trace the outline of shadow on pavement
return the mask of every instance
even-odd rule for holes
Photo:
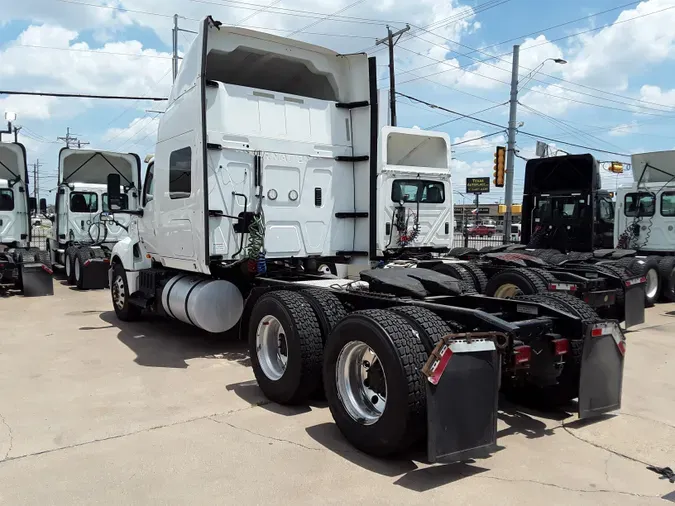
[[[269,401],[265,396],[255,380],[248,381],[231,384],[226,386],[226,390],[233,392],[239,397],[251,405],[258,406],[273,413],[285,416],[294,416],[310,412],[312,407],[323,408],[327,404],[323,403],[311,401],[309,405],[306,404],[293,406],[289,405],[282,405]]]
[[[555,428],[560,426],[549,427],[546,422],[541,419],[561,422],[573,415],[566,409],[559,409],[539,410],[535,408],[514,403],[506,399],[502,396],[499,401],[499,407],[498,418],[509,427],[498,431],[497,436],[499,438],[515,434],[521,434],[530,439],[534,439],[553,435]]]
[[[372,457],[357,450],[344,438],[334,423],[324,423],[305,428],[309,436],[324,447],[352,463],[368,471],[392,478],[399,477],[394,483],[409,490],[424,492],[488,470],[478,466],[471,465],[473,461],[441,465],[436,465],[420,467],[410,456],[414,456],[419,462],[424,462],[426,457],[420,449],[413,449],[408,455],[393,459],[385,459]]]
[[[119,321],[113,310],[100,313],[100,319],[110,326],[92,327],[84,327],[79,330],[90,331],[112,327],[119,328],[118,339],[136,354],[135,362],[141,366],[152,367],[188,368],[187,360],[194,358],[208,358],[226,360],[248,366],[249,362],[246,343],[239,341],[236,329],[222,334],[212,334],[174,320],[152,317],[133,323]]]

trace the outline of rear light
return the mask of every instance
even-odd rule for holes
[[[555,339],[552,341],[554,346],[554,352],[556,356],[563,355],[568,353],[570,348],[569,340],[560,338],[562,339]]]
[[[591,333],[591,337],[598,337],[606,335],[611,335],[616,343],[618,349],[622,356],[626,354],[626,343],[625,338],[617,324],[599,324],[601,325],[596,325],[592,328]]]
[[[628,287],[638,284],[642,283],[646,283],[647,278],[645,277],[647,276],[643,276],[639,278],[633,278],[625,281],[625,286]]]
[[[515,362],[517,365],[527,363],[530,361],[532,352],[530,346],[522,345],[523,346],[518,346],[514,348]]]
[[[110,263],[110,259],[108,258],[104,258],[103,261],[105,263]]]
[[[91,262],[91,260],[89,259],[85,261],[83,265],[85,267],[87,267]]]
[[[436,385],[438,384],[443,373],[453,353],[449,346],[444,345],[440,351],[440,356],[432,365],[430,369],[430,373],[428,377],[428,380],[431,384]]]
[[[552,291],[567,291],[574,292],[576,291],[578,287],[574,284],[556,283],[551,283],[553,284],[549,284],[549,290]]]
[[[53,274],[53,270],[46,265],[42,264],[42,266],[41,266],[44,271],[51,275]]]

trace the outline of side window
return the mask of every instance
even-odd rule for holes
[[[612,221],[614,218],[614,210],[612,202],[605,199],[600,200],[599,212],[599,216],[600,220],[607,221]]]
[[[146,173],[143,189],[142,205],[145,206],[149,202],[153,200],[154,196],[154,162],[148,166]]]
[[[398,202],[402,201],[407,202],[416,202],[419,185],[418,181],[394,180],[392,188],[392,202]]]
[[[12,211],[14,208],[14,200],[13,191],[10,189],[0,189],[0,211]]]
[[[653,194],[649,193],[630,193],[625,196],[624,209],[625,215],[630,217],[645,216],[653,216],[655,213],[655,198]]]
[[[171,153],[169,161],[169,195],[171,199],[175,199],[188,198],[191,193],[191,148],[187,147],[178,150]]]
[[[675,192],[664,192],[661,196],[661,215],[663,216],[670,217],[675,216]]]
[[[73,192],[70,196],[70,212],[87,213],[95,213],[98,209],[98,198],[97,194],[88,192]]]
[[[445,185],[441,182],[418,180],[393,180],[391,200],[394,202],[417,202],[437,204],[445,202]]]

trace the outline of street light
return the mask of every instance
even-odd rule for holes
[[[517,128],[517,115],[518,93],[519,78],[518,74],[519,64],[519,45],[514,45],[513,50],[511,87],[509,103],[510,107],[508,129],[508,137],[505,179],[505,200],[506,210],[504,218],[504,243],[507,243],[508,236],[506,231],[510,231],[512,219],[513,189],[516,134]],[[525,77],[522,87],[550,60],[557,64],[565,64],[568,62],[562,58],[548,58],[543,61]]]

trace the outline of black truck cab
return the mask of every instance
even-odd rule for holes
[[[592,251],[596,249],[613,247],[614,210],[613,193],[601,189],[601,179],[597,162],[591,154],[559,156],[529,160],[526,165],[522,212],[523,220],[521,243],[537,248],[553,248],[562,251]]]

